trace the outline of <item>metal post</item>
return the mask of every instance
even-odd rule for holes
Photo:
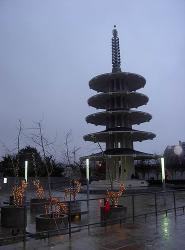
[[[87,210],[88,214],[87,212],[88,220],[88,231],[89,229],[89,180],[87,180]]]
[[[87,191],[87,213],[88,227],[88,233],[89,231],[89,159],[86,159],[86,177]]]
[[[176,201],[175,192],[173,192],[174,207],[175,215],[176,217]]]
[[[23,205],[22,203],[24,210],[24,223],[23,236],[23,240],[24,248],[26,248],[26,234],[27,218],[27,211],[26,202],[27,190],[25,190],[25,195],[23,197]],[[25,170],[26,168],[25,173],[25,179],[27,183],[27,172],[28,168],[27,170],[28,165],[28,161],[25,161]]]
[[[24,223],[23,236],[23,244],[25,249],[26,245],[26,226],[27,222],[26,224],[27,220],[27,215],[26,208],[26,204],[24,204]]]
[[[70,195],[69,208],[69,238],[71,238],[71,193],[70,191]]]
[[[133,223],[135,222],[135,208],[134,195],[132,195],[132,211]]]
[[[157,205],[157,194],[155,192],[155,210],[156,218],[158,216]]]

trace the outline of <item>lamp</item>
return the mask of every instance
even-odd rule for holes
[[[28,175],[28,161],[26,159],[25,164],[25,179],[27,183]]]

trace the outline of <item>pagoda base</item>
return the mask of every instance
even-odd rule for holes
[[[118,191],[120,187],[120,183],[121,184],[123,183],[126,189],[126,190],[137,189],[144,189],[148,187],[149,185],[148,181],[142,180],[133,179],[133,180],[120,181],[117,180],[113,181],[113,190]],[[101,191],[105,190],[106,191],[107,189],[111,190],[111,185],[109,180],[100,180],[98,181],[93,181],[89,186],[90,191],[94,191],[103,190]]]
[[[134,158],[131,156],[125,156],[117,157],[111,156],[106,159],[106,179],[109,180],[111,175],[111,178],[114,180],[118,179],[121,181],[129,180],[135,175]]]

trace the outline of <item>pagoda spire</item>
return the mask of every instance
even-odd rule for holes
[[[121,72],[121,67],[120,50],[119,41],[118,32],[116,28],[116,25],[114,25],[114,28],[112,32],[113,35],[112,40],[112,71],[113,73],[117,72]]]

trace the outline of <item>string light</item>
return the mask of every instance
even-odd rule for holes
[[[12,190],[13,200],[14,205],[17,207],[19,207],[23,205],[23,201],[25,192],[26,189],[28,184],[27,183],[25,180],[22,180],[19,186],[17,185],[14,186]]]
[[[68,211],[68,207],[67,204],[60,202],[59,198],[55,197],[51,197],[49,200],[49,204],[46,204],[45,207],[45,213],[48,214],[51,212],[52,212],[53,217],[56,218],[60,217],[61,215],[65,213],[65,215]]]
[[[44,189],[42,185],[39,180],[34,180],[33,183],[35,188],[36,194],[36,196],[40,199],[44,199],[45,195]]]
[[[73,200],[76,200],[77,193],[79,193],[81,189],[81,183],[77,180],[76,179],[73,183],[75,184],[69,188],[64,189],[64,193],[65,193],[64,199],[66,199],[68,195],[71,195],[73,198]]]
[[[122,195],[124,191],[125,193],[125,188],[123,183],[122,185],[121,183],[120,188],[118,192],[112,191],[107,190],[106,197],[107,199],[111,201],[112,205],[115,207],[117,207],[119,202],[119,199]]]

